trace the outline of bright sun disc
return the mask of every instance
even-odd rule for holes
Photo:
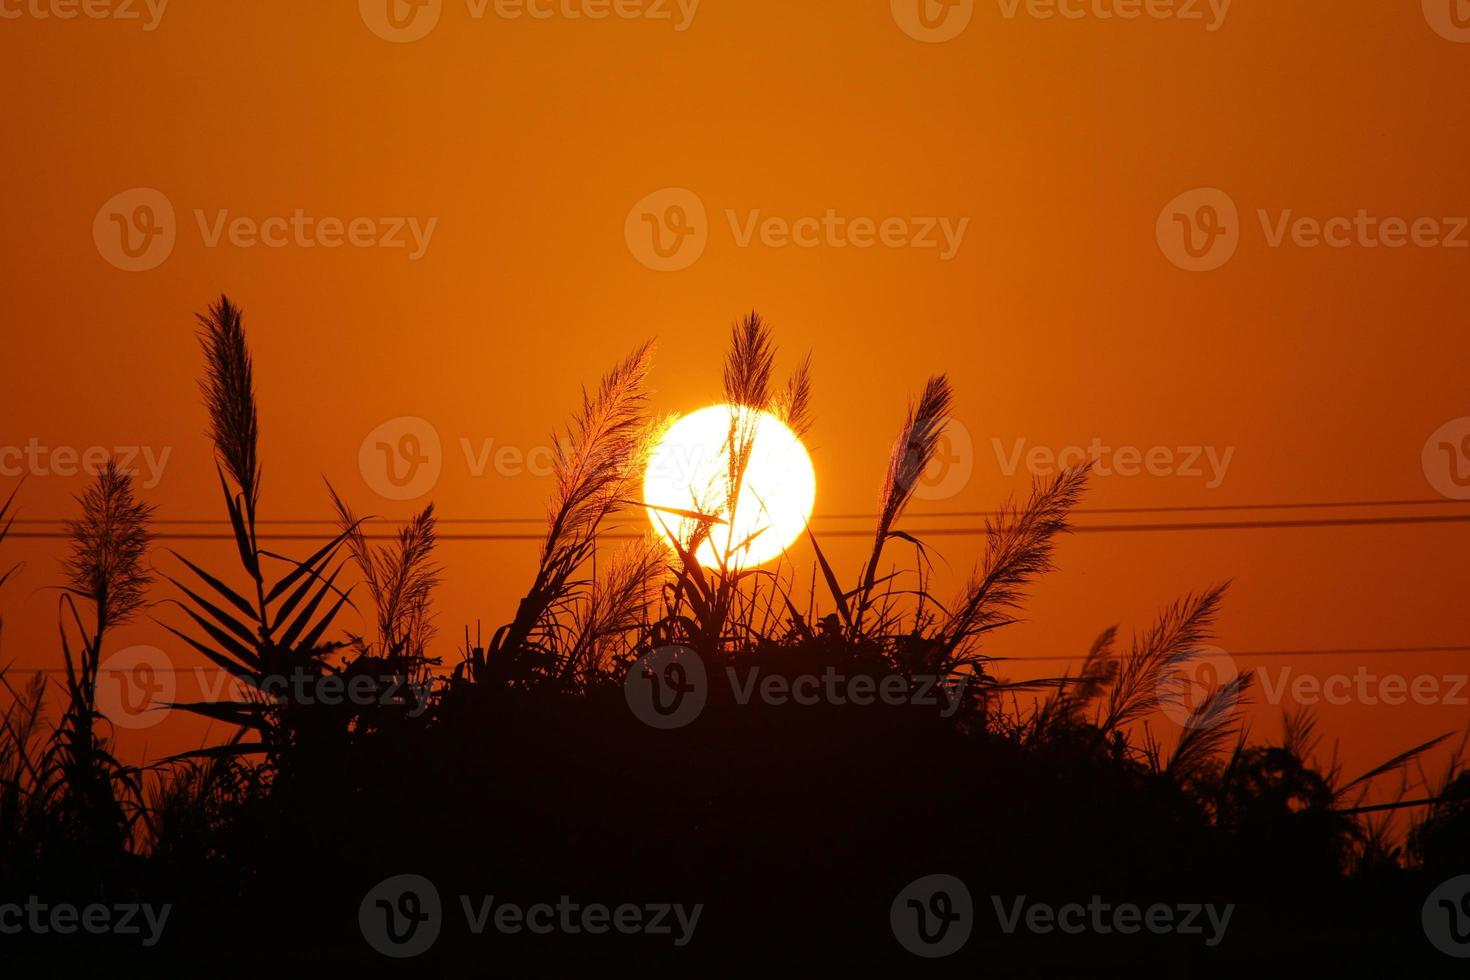
[[[716,524],[695,555],[702,566],[719,567],[719,555],[726,554],[728,567],[751,567],[779,557],[802,533],[812,513],[815,496],[815,477],[811,459],[797,435],[772,414],[752,408],[716,405],[695,412],[674,422],[651,455],[644,481],[644,498],[653,527],[667,540],[673,535],[686,547],[698,523],[676,512],[693,512],[717,517],[726,523]],[[731,520],[728,489],[732,444],[749,443],[750,456]]]

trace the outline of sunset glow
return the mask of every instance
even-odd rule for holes
[[[687,545],[698,523],[675,512],[696,512],[721,519],[695,553],[702,566],[717,567],[723,554],[728,565],[746,567],[762,564],[780,556],[803,531],[811,515],[815,498],[815,476],[811,460],[799,438],[774,415],[754,409],[717,404],[685,416],[672,425],[651,457],[644,480],[644,496],[652,525],[667,541],[672,533]],[[732,448],[749,442],[750,456],[732,518],[729,505]]]

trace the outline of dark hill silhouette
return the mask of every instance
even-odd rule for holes
[[[154,947],[127,936],[22,933],[0,937],[0,961],[41,970],[92,962],[120,973],[211,975],[327,966],[435,974],[635,965],[654,975],[689,968],[949,970],[988,975],[1223,975],[1306,962],[1317,971],[1386,967],[1433,977],[1456,964],[1426,940],[1426,895],[1470,868],[1470,785],[1456,764],[1434,787],[1401,845],[1356,806],[1372,779],[1401,771],[1434,743],[1416,747],[1356,780],[1317,766],[1310,718],[1287,717],[1279,744],[1247,742],[1235,718],[1251,687],[1248,674],[1187,705],[1181,674],[1208,638],[1223,586],[1183,598],[1125,645],[1105,631],[1076,675],[1013,685],[983,650],[986,635],[1011,623],[1085,489],[1086,469],[1065,473],[995,518],[971,583],[953,600],[931,595],[926,547],[900,530],[902,514],[945,426],[951,394],[943,376],[931,379],[908,413],[885,473],[872,553],[848,586],[822,553],[805,595],[795,573],[742,568],[738,543],[710,569],[690,557],[732,510],[750,440],[732,413],[730,486],[668,519],[675,547],[644,541],[592,567],[600,534],[621,510],[636,509],[639,464],[658,430],[643,406],[651,346],[640,347],[587,396],[559,450],[547,535],[531,585],[512,622],[447,658],[433,654],[434,514],[428,507],[388,547],[373,547],[348,503],[335,497],[342,533],[300,561],[269,554],[255,538],[262,491],[252,367],[240,311],[224,297],[201,320],[205,400],[241,567],[229,573],[167,559],[173,602],[154,611],[201,658],[243,681],[238,700],[179,706],[239,727],[233,739],[141,770],[118,762],[94,687],[108,628],[138,611],[154,584],[145,562],[150,512],[114,468],[82,499],[61,613],[67,682],[54,726],[39,682],[14,688],[0,747],[0,902],[170,904],[168,924]],[[700,909],[687,933],[627,935],[470,929],[489,895],[497,907],[551,905]],[[808,362],[778,391],[770,333],[754,314],[737,325],[724,377],[728,403],[767,409],[800,433],[811,416]],[[1113,908],[1161,906],[1204,927],[1204,909],[1228,910],[1228,927],[1120,934]],[[1033,905],[1086,907],[1087,928],[1004,927]],[[1158,709],[1184,707],[1189,722],[1174,745],[1159,745],[1144,722]],[[347,601],[371,606],[376,636],[343,636],[334,618]],[[349,704],[301,695],[327,682],[360,685]],[[923,957],[950,935],[965,941],[942,960]],[[914,556],[914,567],[888,572],[892,547]],[[393,955],[433,938],[419,955],[396,964]],[[821,692],[796,704],[781,692]]]

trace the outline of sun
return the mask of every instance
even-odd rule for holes
[[[720,519],[696,551],[696,559],[705,567],[752,567],[778,558],[800,535],[809,521],[815,500],[815,475],[810,456],[798,436],[773,414],[752,408],[717,404],[682,417],[670,427],[650,457],[644,480],[644,499],[653,528],[666,540],[676,537],[686,548],[699,523],[687,515],[692,512]],[[749,446],[749,458],[732,517],[729,504],[732,448]]]

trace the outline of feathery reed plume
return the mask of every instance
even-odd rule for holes
[[[110,459],[93,484],[78,497],[83,516],[66,524],[72,544],[64,565],[70,585],[68,591],[95,604],[97,616],[96,633],[98,637],[110,626],[126,623],[143,603],[152,577],[144,563],[151,538],[149,522],[154,508],[135,499],[131,477],[118,470],[115,460]]]
[[[1089,704],[1109,686],[1116,675],[1117,663],[1114,653],[1117,627],[1109,627],[1093,642],[1076,682],[1070,690],[1068,701],[1080,707]]]
[[[651,341],[635,349],[626,360],[605,376],[595,394],[583,393],[583,403],[564,439],[558,441],[553,463],[554,488],[548,506],[548,529],[533,586],[521,601],[515,619],[497,633],[496,648],[519,650],[531,641],[540,648],[554,626],[547,618],[564,607],[578,587],[571,578],[592,555],[600,524],[628,502],[639,477],[640,464],[650,450],[653,431],[645,414],[646,384],[654,349]]]
[[[769,385],[774,363],[775,350],[770,329],[756,312],[752,312],[733,326],[731,346],[724,368],[724,388],[726,401],[732,405],[764,409],[769,401]]]
[[[1408,849],[1420,865],[1442,865],[1448,863],[1448,850],[1464,855],[1465,839],[1463,828],[1470,815],[1470,772],[1465,765],[1466,749],[1470,742],[1468,731],[1455,750],[1450,754],[1437,778],[1432,779],[1419,764],[1422,783],[1433,801],[1418,817],[1412,820],[1407,836]]]
[[[43,775],[37,761],[44,755],[47,736],[43,726],[46,683],[44,675],[36,672],[22,690],[18,690],[8,681],[6,667],[0,667],[0,684],[9,695],[11,701],[0,718],[0,871],[15,867],[24,855],[16,853],[28,846],[27,836],[46,820],[38,791]]]
[[[1056,537],[1070,530],[1070,513],[1083,495],[1091,465],[1066,470],[1047,483],[1037,481],[1024,509],[1010,499],[1001,509],[997,517],[986,519],[987,540],[983,558],[942,631],[943,642],[950,651],[959,651],[971,639],[1014,622],[1014,613],[1025,599],[1025,589],[1032,580],[1053,568]],[[1093,648],[1099,658],[1111,655],[1111,631],[1100,639],[1106,649]]]
[[[1309,706],[1303,705],[1295,709],[1283,709],[1283,731],[1282,748],[1298,760],[1307,761],[1314,757],[1320,740],[1316,734],[1317,717]]]
[[[1117,678],[1112,688],[1100,728],[1104,734],[1124,727],[1166,704],[1176,703],[1181,693],[1180,668],[1200,655],[1199,646],[1209,638],[1228,583],[1224,583],[1195,596],[1187,596],[1166,609],[1154,627],[1142,637],[1135,636],[1129,655],[1122,661]]]
[[[592,584],[586,602],[579,608],[574,628],[574,639],[562,668],[565,677],[594,677],[608,669],[610,641],[637,630],[644,620],[646,611],[658,595],[666,560],[666,550],[661,540],[646,534],[615,554],[599,579]]]
[[[1051,726],[1069,726],[1080,721],[1080,714],[1090,704],[1113,682],[1117,672],[1117,662],[1114,650],[1117,627],[1109,627],[1094,641],[1076,677],[1065,677],[1058,681],[1056,693],[1037,711],[1034,728],[1042,734]]]
[[[715,501],[717,510],[721,504],[732,529],[735,523],[745,477],[753,450],[758,418],[755,413],[746,409],[764,410],[771,404],[770,381],[774,364],[775,350],[770,327],[753,311],[732,327],[731,344],[725,361],[723,379],[725,399],[730,407],[730,419],[725,448],[728,457],[721,492],[724,501]],[[723,568],[740,549],[741,543],[727,537],[723,548],[716,547],[717,557]],[[696,533],[708,533],[709,528],[696,525]]]
[[[910,406],[905,423],[891,453],[880,500],[879,532],[881,537],[892,527],[910,501],[922,474],[932,461],[948,422],[953,400],[952,388],[946,376],[942,374],[929,378],[917,403]]]
[[[210,418],[210,433],[219,460],[234,480],[245,500],[247,514],[253,517],[258,500],[260,474],[257,451],[258,423],[251,356],[246,343],[241,311],[224,295],[209,308],[207,315],[195,316],[200,325],[199,338],[206,357],[206,373],[199,383]]]
[[[788,380],[786,386],[772,398],[769,410],[800,438],[804,439],[812,424],[811,407],[812,392],[811,371],[811,356],[809,352]]]
[[[1184,724],[1184,730],[1165,767],[1165,771],[1177,779],[1183,780],[1203,774],[1207,765],[1238,733],[1238,727],[1226,723],[1239,707],[1248,703],[1248,693],[1254,678],[1254,674],[1248,671],[1236,675],[1212,690],[1191,712]]]
[[[3,544],[13,527],[15,517],[9,513],[20,487],[13,489],[0,508],[0,544]],[[17,570],[22,566],[20,562],[0,572],[0,587],[2,587]],[[0,638],[3,638],[4,617],[0,614]]]
[[[40,793],[59,802],[59,820],[90,859],[107,861],[125,848],[134,820],[126,814],[116,791],[120,788],[135,803],[142,799],[136,771],[118,764],[106,740],[96,733],[96,722],[103,718],[96,706],[97,679],[105,634],[113,626],[127,622],[144,603],[152,576],[144,565],[151,536],[149,525],[152,508],[135,500],[131,477],[119,471],[115,461],[110,459],[93,484],[78,497],[83,516],[67,523],[72,549],[63,564],[69,584],[64,587],[62,606],[65,612],[60,630],[68,705],[38,769]],[[76,599],[92,602],[96,619],[90,627],[83,623]],[[74,653],[67,622],[80,634],[80,649]]]
[[[904,425],[892,450],[884,480],[873,547],[858,590],[854,623],[856,631],[860,631],[864,614],[869,604],[883,550],[899,517],[910,501],[922,474],[932,461],[948,422],[953,399],[951,386],[945,374],[929,378],[917,403],[911,403]]]
[[[324,638],[344,605],[351,601],[351,589],[339,590],[334,583],[345,562],[331,569],[349,533],[344,531],[303,561],[262,549],[256,533],[260,480],[257,415],[251,358],[239,309],[223,296],[199,320],[198,338],[206,361],[200,387],[209,417],[220,481],[241,566],[251,579],[254,595],[249,597],[178,553],[173,553],[197,581],[192,588],[168,575],[185,599],[174,602],[207,638],[200,639],[167,623],[159,624],[243,685],[245,700],[181,703],[173,706],[260,732],[265,741],[231,743],[195,753],[214,758],[258,752],[278,753],[296,742],[311,707],[322,703],[265,697],[259,692],[267,679],[282,677],[320,677],[335,670],[324,658],[347,644]],[[267,573],[266,559],[291,566],[277,579]]]
[[[554,558],[560,550],[593,534],[600,522],[628,501],[628,491],[636,480],[639,453],[647,448],[647,420],[644,411],[647,379],[654,350],[651,340],[634,350],[624,362],[604,377],[595,396],[584,392],[582,408],[564,440],[559,440],[553,462],[554,490],[548,508],[549,530],[543,546],[543,561]]]
[[[10,512],[20,488],[16,486],[0,507],[0,544],[2,544],[13,528],[15,518]],[[21,565],[16,564],[0,573],[0,586],[2,586]],[[0,619],[1,624],[4,619]]]
[[[371,548],[362,529],[362,523],[343,500],[329,487],[350,554],[363,577],[375,605],[378,634],[385,655],[417,662],[424,658],[426,648],[437,631],[432,622],[431,604],[432,594],[440,579],[440,569],[432,557],[437,543],[434,505],[430,503],[399,531],[395,547]]]

